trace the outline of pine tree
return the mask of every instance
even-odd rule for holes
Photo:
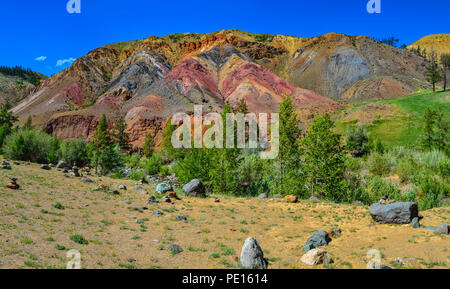
[[[108,130],[108,126],[106,116],[107,115],[103,114],[99,121],[97,126],[91,143],[93,147],[100,151],[113,144],[110,132]]]
[[[426,150],[430,151],[433,149],[435,141],[435,135],[434,128],[436,116],[436,112],[433,110],[429,108],[427,108],[424,115],[424,120],[425,126],[424,124],[425,135],[422,141],[422,145]]]
[[[427,70],[425,74],[426,78],[427,81],[431,83],[433,88],[433,92],[437,91],[436,90],[436,83],[440,81],[442,77],[437,60],[437,57],[435,52],[433,52],[429,54],[430,60],[430,65],[426,66],[426,70]]]
[[[16,121],[18,121],[18,119],[17,117],[13,115],[13,113],[9,111],[11,109],[11,105],[7,103],[8,104],[3,104],[0,109],[0,126],[4,125],[5,124],[11,128]]]
[[[436,122],[436,130],[435,145],[439,151],[449,154],[449,130],[448,123],[446,120],[445,115],[443,111],[439,109],[435,112]]]
[[[115,141],[119,146],[119,147],[122,151],[126,151],[130,150],[129,138],[129,134],[125,131],[127,127],[125,121],[123,117],[119,118],[119,119],[114,127],[115,132],[114,139],[115,137]]]
[[[149,132],[146,137],[145,142],[143,148],[143,155],[148,158],[149,158],[153,155],[154,151],[154,143],[152,135]]]
[[[171,138],[177,127],[171,124],[171,120],[169,119],[162,133],[162,141],[161,148],[163,153],[168,160],[174,160],[183,158],[185,151],[185,149],[177,149],[173,147]]]
[[[279,122],[280,120],[279,129],[279,153],[278,157],[279,163],[279,189],[281,194],[294,193],[299,193],[299,186],[295,183],[299,178],[298,174],[299,172],[299,155],[298,157],[299,149],[299,139],[301,132],[298,123],[296,109],[291,98],[287,96],[285,96],[279,106]]]
[[[345,188],[344,174],[345,166],[344,162],[345,158],[345,154],[344,149],[341,143],[341,136],[333,131],[334,123],[331,119],[330,115],[327,114],[324,116],[317,115],[311,125],[306,136],[301,143],[301,147],[304,158],[303,170],[304,169],[306,183],[310,190],[312,196],[316,195],[322,197],[336,201],[341,201],[345,197],[343,193]]]

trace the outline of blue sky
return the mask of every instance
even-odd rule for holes
[[[426,35],[438,33],[450,33],[449,13],[450,9],[450,0],[381,0],[381,14],[369,14],[366,10],[367,0],[237,0],[219,1],[215,0],[165,1],[141,0],[81,0],[81,14],[69,14],[66,10],[67,0],[16,0],[14,1],[2,1],[0,8],[1,43],[0,48],[0,65],[20,65],[31,68],[47,75],[51,75],[70,65],[73,60],[86,54],[91,50],[109,43],[145,38],[153,35],[160,36],[178,32],[195,32],[204,33],[233,28],[256,33],[283,34],[297,36],[318,36],[332,31],[352,35],[364,35],[380,38],[395,35],[401,43],[409,44]]]

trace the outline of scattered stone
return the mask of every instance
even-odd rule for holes
[[[100,184],[99,187],[100,189],[105,190],[109,190],[109,186],[102,184]]]
[[[196,179],[194,179],[187,184],[183,186],[183,193],[190,196],[199,197],[206,197],[206,191],[204,186],[200,180]]]
[[[82,182],[87,183],[92,183],[94,182],[90,179],[86,177],[82,177],[81,180]]]
[[[172,255],[173,254],[178,254],[184,251],[183,250],[180,246],[179,246],[175,244],[170,244],[169,243],[168,248]]]
[[[132,210],[139,211],[149,210],[147,209],[149,208],[142,206],[133,206],[129,208]]]
[[[89,207],[89,204],[84,204],[83,207]]]
[[[161,200],[164,202],[168,203],[172,203],[171,199],[167,196],[164,196]]]
[[[335,237],[335,236],[337,237],[341,235],[342,233],[341,229],[339,228],[335,228],[331,229],[329,232],[328,230],[328,235],[331,237]]]
[[[141,180],[138,182],[141,184],[148,184],[148,181],[147,181],[145,176],[142,176]]]
[[[152,195],[146,202],[146,204],[150,204],[159,203],[159,200],[155,197],[157,196]]]
[[[260,200],[261,199],[264,199],[268,198],[267,194],[265,193],[263,193],[259,195]]]
[[[185,216],[179,215],[177,217],[176,215],[176,220],[181,221],[187,221],[187,218]]]
[[[169,191],[172,191],[173,190],[172,186],[166,183],[161,183],[160,185],[159,183],[156,189],[156,191],[162,194],[164,194]]]
[[[140,191],[145,191],[145,188],[141,188],[143,187],[136,185],[135,184],[134,189]]]
[[[19,162],[13,162],[15,163],[13,164],[18,166],[22,164]]]
[[[289,195],[284,198],[285,202],[290,203],[297,203],[298,200],[296,196],[292,195]]]
[[[418,214],[418,208],[417,203],[413,202],[396,202],[394,203],[386,204],[382,204],[376,203],[371,205],[369,211],[373,219],[378,222],[384,224],[396,223],[397,224],[407,224],[411,222],[415,217],[419,217]]]
[[[170,198],[177,199],[175,200],[180,200],[180,199],[174,191],[170,191],[165,194]]]
[[[144,224],[144,221],[140,220],[137,220],[136,223],[139,224]]]
[[[135,216],[130,216],[131,219],[137,219],[137,217]]]
[[[120,190],[127,190],[126,186],[122,185],[119,185],[118,188]]]
[[[7,184],[7,187],[10,189],[14,190],[18,190],[20,187],[18,183],[17,185],[17,178],[10,178],[11,182]]]
[[[80,169],[76,166],[73,166],[71,175],[75,177],[80,177],[79,170]]]
[[[131,203],[132,202],[128,200],[124,200],[123,203],[130,205]]]
[[[448,223],[442,223],[442,224],[438,226],[435,230],[436,233],[439,234],[449,234],[449,227]]]
[[[219,198],[215,198],[214,202],[217,203],[221,202],[220,201],[220,199]]]
[[[318,230],[307,240],[306,244],[303,248],[304,251],[308,251],[316,248],[322,246],[326,246],[330,241],[331,243],[331,239],[329,235],[326,231],[322,230]]]
[[[302,256],[301,261],[306,264],[312,266],[322,264],[330,264],[334,262],[332,258],[328,253],[328,252],[323,249],[319,248],[315,249],[313,249],[308,251],[307,253]]]
[[[61,161],[60,160],[56,166],[57,169],[64,169],[68,168],[68,167],[67,163],[62,160]]]
[[[364,204],[362,202],[357,200],[357,201],[352,202],[353,205],[361,206]]]
[[[379,204],[383,204],[382,205],[393,203],[394,201],[389,200],[388,195],[386,194],[380,199]]]
[[[155,212],[154,210],[153,215],[156,215],[160,216],[164,215],[164,213],[158,210],[156,211]]]
[[[41,167],[41,169],[47,170],[51,170],[51,167],[47,164],[42,164]]]
[[[244,246],[243,245],[239,261],[241,266],[248,269],[267,269],[268,265],[268,261],[264,257],[263,252],[257,241],[254,238],[250,237],[245,240]]]
[[[419,219],[418,217],[414,217],[412,221],[411,222],[411,226],[414,228],[419,228],[420,226]]]
[[[68,169],[64,169],[63,168],[62,173],[66,174],[70,172],[69,171]]]
[[[3,160],[1,164],[1,168],[6,170],[10,170],[12,169],[10,164],[9,161],[5,160]]]
[[[317,203],[321,201],[317,198],[318,197],[313,196],[312,195],[309,199],[310,202]]]

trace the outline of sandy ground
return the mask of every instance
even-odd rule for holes
[[[44,171],[37,165],[13,165],[13,171],[0,170],[0,268],[64,268],[69,260],[66,256],[67,251],[73,248],[80,251],[82,268],[235,268],[244,240],[250,236],[256,238],[270,262],[269,268],[310,268],[300,261],[306,241],[315,230],[338,227],[343,231],[325,249],[332,255],[335,261],[331,268],[365,268],[368,261],[367,252],[372,249],[379,250],[382,264],[394,267],[397,256],[403,259],[406,268],[449,268],[449,235],[436,235],[433,231],[413,228],[409,225],[387,225],[375,224],[369,216],[368,207],[304,201],[296,204],[287,204],[280,199],[236,198],[219,197],[221,201],[215,204],[213,196],[206,199],[187,198],[179,194],[182,199],[172,204],[163,203],[148,206],[149,210],[143,212],[131,211],[123,201],[128,199],[134,205],[144,206],[148,197],[133,189],[134,181],[90,177],[96,183],[84,183],[78,178],[65,178],[58,170]],[[450,206],[421,212],[424,217],[421,223],[426,226],[435,226],[449,221]],[[129,189],[116,196],[100,191],[91,191],[101,183],[116,189],[119,184],[125,184]],[[18,178],[22,189],[14,191],[4,187],[13,176]],[[182,253],[174,255],[167,249],[167,244],[176,244],[184,248]],[[69,236],[80,234],[90,242],[86,245],[75,243]],[[176,215],[186,216],[188,221],[176,221]],[[63,210],[53,207],[58,202],[65,206]],[[155,210],[163,211],[163,216],[152,215]],[[131,216],[144,221],[143,225],[138,224]],[[154,189],[146,184],[147,191],[152,194]],[[314,268],[325,268],[322,264]]]

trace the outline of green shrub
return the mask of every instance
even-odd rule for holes
[[[52,140],[49,151],[47,153],[47,161],[50,163],[54,163],[56,164],[60,159],[60,142],[55,136]]]
[[[398,201],[402,201],[404,197],[402,197],[400,190],[394,185],[378,176],[372,176],[366,178],[366,183],[364,187],[364,192],[362,193],[360,201],[368,205],[379,201],[384,195],[388,195],[389,199]]]
[[[408,158],[400,160],[397,165],[396,170],[397,173],[400,179],[403,183],[410,181],[413,176],[416,172],[418,168],[417,164],[414,159],[415,158],[409,157]]]
[[[360,157],[364,155],[370,151],[370,145],[367,131],[366,131],[365,127],[361,126],[353,126],[355,127],[350,127],[347,131],[346,146],[347,150],[354,156],[356,157]]]
[[[382,176],[385,175],[389,174],[391,166],[389,160],[386,155],[382,155],[377,153],[373,153],[368,157],[367,161],[367,165],[370,172],[376,175]]]
[[[141,180],[144,175],[145,175],[145,171],[141,171],[133,170],[132,171],[128,176],[127,178],[133,180],[137,181]]]
[[[99,150],[91,146],[89,153],[92,165],[97,168],[100,174],[105,175],[112,173],[118,172],[124,165],[124,155],[119,149],[117,145],[115,146],[110,145],[99,151]]]
[[[51,146],[53,140],[52,137],[41,131],[31,130],[18,130],[6,138],[3,148],[4,154],[7,158],[15,160],[28,161],[34,162],[43,163],[47,162],[47,155],[50,150]]]
[[[426,174],[421,174],[413,179],[414,183],[418,188],[419,192],[417,197],[420,210],[425,210],[440,206],[441,202],[444,197],[448,196],[449,192],[449,184],[442,181],[439,177],[435,176],[431,176]]]
[[[71,140],[73,141],[62,142],[60,150],[61,157],[65,162],[71,166],[80,166],[80,167],[88,165],[90,160],[88,154],[88,146],[86,142],[82,140]]]
[[[160,173],[162,165],[163,165],[162,154],[160,153],[154,153],[150,158],[149,157],[145,163],[145,170],[146,174],[151,175],[155,175],[159,173]]]
[[[88,240],[87,240],[81,235],[78,234],[70,236],[70,239],[76,243],[84,245],[87,245],[89,243]]]
[[[160,172],[161,175],[166,175],[164,176],[170,175],[170,169],[168,165],[165,165],[161,167]]]

